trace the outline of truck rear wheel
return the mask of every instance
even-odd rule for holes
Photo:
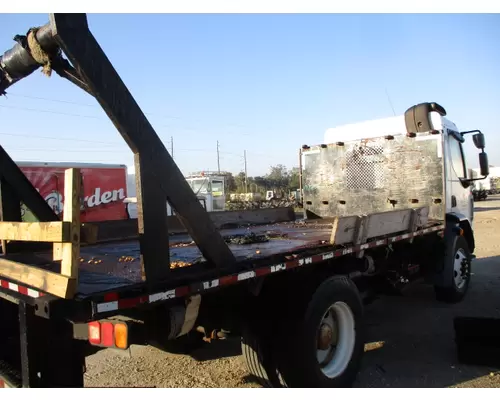
[[[281,340],[275,340],[273,351],[278,361],[279,371],[285,385],[289,387],[320,387],[324,388],[351,387],[356,378],[364,351],[363,329],[362,325],[363,311],[362,301],[356,286],[351,280],[345,277],[334,276],[321,283],[311,297],[305,298],[305,306],[294,310],[304,310],[293,315],[291,319],[284,319],[280,332],[277,336]]]
[[[469,286],[471,271],[471,256],[467,242],[464,236],[454,236],[449,238],[446,247],[446,253],[444,263],[444,272],[448,277],[446,286],[435,286],[436,297],[438,301],[450,303],[455,303],[459,302],[464,298]]]
[[[254,376],[260,385],[264,387],[278,387],[282,385],[278,377],[279,373],[272,360],[273,355],[270,347],[272,344],[271,340],[256,331],[257,325],[249,326],[243,328],[241,345],[242,353],[249,373]]]

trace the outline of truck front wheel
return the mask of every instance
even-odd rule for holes
[[[435,286],[436,297],[438,301],[453,303],[460,302],[464,297],[468,289],[471,275],[471,256],[467,242],[464,236],[458,236],[454,235],[448,238],[446,246],[446,252],[444,262],[444,273],[447,278],[446,286]]]
[[[350,279],[342,276],[334,276],[321,283],[313,295],[306,300],[304,306],[292,309],[292,314],[297,311],[290,319],[284,318],[275,347],[273,345],[281,378],[287,387],[318,387],[327,388],[352,386],[357,374],[364,351],[364,345],[362,324],[363,312],[362,301],[356,286]]]

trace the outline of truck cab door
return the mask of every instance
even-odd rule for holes
[[[445,138],[446,142],[445,146],[447,155],[445,159],[446,177],[446,198],[447,200],[446,211],[462,214],[472,223],[473,215],[473,200],[470,185],[460,180],[468,178],[467,173],[467,169],[462,142],[449,131]]]

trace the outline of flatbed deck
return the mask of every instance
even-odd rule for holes
[[[282,263],[302,257],[308,257],[331,251],[346,251],[350,254],[349,246],[333,246],[329,243],[333,224],[324,220],[318,221],[299,221],[241,228],[220,230],[236,258],[237,263],[223,270],[212,268],[205,262],[200,251],[188,235],[174,235],[169,239],[171,263],[173,267],[169,281],[150,286],[160,289],[177,287],[207,280],[216,279],[224,275],[255,270],[259,268]],[[138,290],[144,289],[145,283],[141,278],[140,255],[140,246],[136,239],[82,247],[79,274],[78,287],[76,298],[82,300],[92,297],[100,297],[111,291]],[[49,261],[51,253],[37,253],[35,263],[31,259],[29,264],[56,271],[56,266]],[[418,234],[422,234],[439,226],[439,222],[430,222]],[[400,240],[410,238],[402,232],[389,235],[392,239],[396,238]],[[368,247],[380,246],[388,243],[377,238]],[[242,244],[237,242],[243,239],[249,242]],[[15,257],[19,261],[27,261]]]

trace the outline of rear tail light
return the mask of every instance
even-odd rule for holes
[[[102,338],[102,345],[108,347],[112,347],[114,344],[114,328],[113,323],[109,322],[103,322],[101,326],[102,326],[101,330]]]
[[[100,324],[97,320],[92,322],[88,323],[88,338],[90,343],[94,345],[100,345],[101,343],[101,329]]]
[[[119,323],[115,325],[115,346],[121,349],[126,349],[128,346],[128,326],[124,323]]]
[[[120,321],[111,321],[95,321],[88,323],[88,339],[90,344],[105,347],[115,347],[121,349],[127,349],[129,345],[128,340],[128,327],[127,323]]]

